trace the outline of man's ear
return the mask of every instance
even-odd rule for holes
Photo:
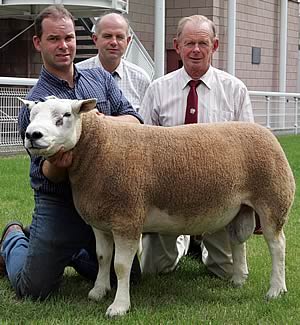
[[[94,32],[92,35],[92,39],[94,43],[95,45],[96,43],[98,38],[96,34]]]
[[[177,54],[180,54],[179,47],[179,43],[177,38],[174,38],[173,41],[173,46],[176,51]]]
[[[35,48],[39,53],[41,50],[40,43],[41,41],[39,37],[35,35],[33,37],[33,43]]]
[[[217,50],[219,46],[219,42],[218,38],[214,38],[213,43],[213,50],[212,48],[213,53]]]

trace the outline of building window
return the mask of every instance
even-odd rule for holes
[[[260,64],[261,60],[261,48],[256,47],[252,47],[252,64]]]

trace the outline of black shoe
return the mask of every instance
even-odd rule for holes
[[[11,221],[13,222],[9,222],[4,228],[1,236],[0,243],[0,251],[2,251],[2,244],[7,235],[11,232],[15,230],[21,231],[23,232],[23,224],[17,221]],[[4,258],[0,254],[0,276],[4,276],[6,273],[6,267]]]
[[[23,231],[26,237],[29,238],[30,236],[30,225],[23,227]]]
[[[2,244],[7,235],[12,231],[17,228],[22,228],[19,230],[23,232],[23,224],[21,222],[17,221],[12,221],[8,223],[7,223],[2,232],[1,238],[0,241],[0,251],[2,247]]]

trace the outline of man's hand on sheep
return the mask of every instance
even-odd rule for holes
[[[65,153],[64,149],[60,149],[57,153],[52,156],[47,158],[48,159],[44,161],[42,168],[43,174],[50,180],[55,183],[61,182],[67,178],[67,169],[70,165],[71,167],[73,157],[72,150],[66,151]]]
[[[124,122],[133,123],[139,124],[140,122],[137,118],[131,115],[126,115],[110,116],[106,115],[105,118],[108,118],[114,121]]]
[[[140,121],[135,117],[131,115],[121,115],[115,116],[105,115],[102,113],[97,110],[99,109],[95,109],[91,111],[95,112],[98,116],[101,116],[103,118],[107,118],[113,120],[111,121],[116,121],[132,123],[140,123]]]

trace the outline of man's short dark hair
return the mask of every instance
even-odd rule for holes
[[[44,19],[48,18],[52,18],[56,19],[59,18],[63,18],[63,17],[71,19],[75,27],[74,19],[73,15],[62,5],[52,5],[43,9],[38,15],[35,20],[35,35],[41,38],[43,32],[42,27],[42,23]]]

